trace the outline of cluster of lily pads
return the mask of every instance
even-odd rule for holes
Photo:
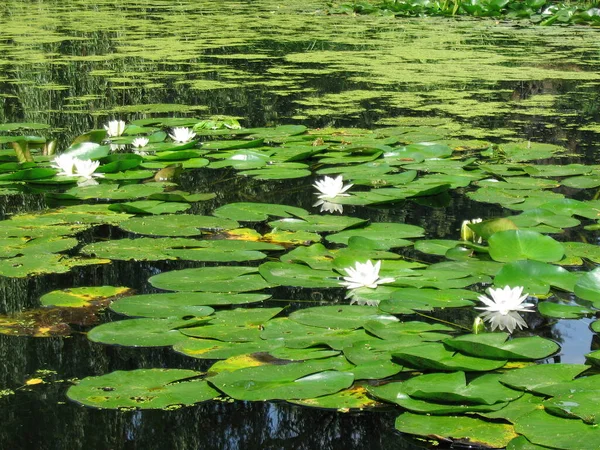
[[[507,19],[528,19],[534,23],[546,26],[556,24],[577,24],[600,25],[600,11],[597,2],[576,2],[558,3],[545,0],[444,0],[386,0],[375,2],[363,0],[332,6],[330,12],[335,13],[386,14],[398,16],[448,16],[463,15],[479,17],[501,17]]]
[[[86,405],[105,408],[166,408],[226,397],[242,400],[284,400],[303,405],[345,410],[374,409],[393,403],[402,409],[395,426],[406,433],[516,449],[549,448],[582,449],[599,438],[596,415],[598,351],[587,354],[589,365],[545,364],[560,348],[554,341],[527,334],[528,316],[549,320],[595,316],[600,307],[600,254],[597,244],[566,240],[566,229],[598,230],[600,201],[566,198],[573,188],[583,193],[600,186],[597,165],[548,165],[546,159],[566,154],[562,147],[524,141],[495,145],[485,142],[461,142],[434,128],[409,126],[374,130],[346,129],[311,129],[298,125],[248,129],[233,121],[154,118],[125,123],[117,121],[79,137],[58,156],[44,150],[44,138],[13,134],[0,137],[10,147],[0,150],[0,193],[40,192],[60,206],[38,214],[16,214],[0,222],[0,275],[11,278],[65,272],[78,265],[109,264],[113,261],[195,261],[199,267],[161,272],[148,280],[155,293],[125,296],[126,287],[81,288],[47,294],[41,304],[61,308],[60,321],[71,323],[63,308],[90,308],[90,298],[102,306],[112,297],[111,310],[126,317],[91,328],[87,337],[97,343],[138,347],[168,347],[194,358],[215,361],[206,372],[162,368],[119,372],[83,379],[68,391],[69,398]],[[261,180],[310,179],[316,190],[315,212],[291,205],[244,202],[223,204],[205,215],[185,213],[193,203],[214,199],[215,194],[181,192],[169,171],[232,168],[240,175]],[[425,205],[444,203],[450,191],[463,192],[474,201],[504,206],[515,214],[464,222],[452,239],[428,239],[424,228],[406,223],[379,222],[343,215],[344,207],[396,206],[409,201]],[[121,229],[123,238],[80,243],[79,235],[100,225]],[[278,287],[295,288],[293,300],[272,298]],[[0,333],[19,334],[14,320],[2,319]],[[29,152],[30,160],[19,162],[14,142]],[[399,249],[411,248],[415,258],[401,257]],[[40,336],[53,335],[47,329],[27,333]],[[280,302],[292,303],[288,308],[271,306]],[[592,322],[592,330],[600,332],[600,322]],[[562,429],[558,437],[547,429]],[[493,332],[483,331],[487,320]]]

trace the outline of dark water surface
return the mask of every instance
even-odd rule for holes
[[[9,1],[0,4],[0,123],[25,121],[48,123],[52,129],[44,134],[57,138],[63,148],[72,138],[113,118],[133,119],[157,116],[190,116],[202,118],[223,114],[237,117],[246,127],[298,122],[310,126],[346,126],[371,127],[402,124],[406,117],[432,119],[465,139],[483,138],[498,141],[509,138],[558,143],[573,151],[572,161],[598,162],[600,58],[600,32],[585,28],[525,28],[491,21],[399,20],[382,17],[327,16],[322,2],[228,1]],[[90,342],[78,332],[71,337],[41,339],[0,335],[0,389],[12,389],[16,394],[1,397],[0,449],[417,449],[394,432],[394,411],[344,414],[301,407],[285,403],[215,402],[169,411],[98,411],[68,402],[64,394],[71,379],[143,367],[208,368],[205,363],[164,350],[119,349]],[[0,304],[5,312],[37,306],[40,295],[53,289],[93,285],[124,285],[148,293],[147,277],[162,271],[182,267],[181,263],[115,263],[108,267],[84,268],[65,275],[18,279],[0,278]],[[313,200],[310,182],[304,179],[284,183],[249,181],[230,174],[203,172],[183,176],[182,188],[191,192],[217,191],[217,199],[200,205],[202,214],[231,201],[275,202],[311,208]],[[498,216],[502,209],[477,205],[458,195],[441,208],[409,204],[392,209],[349,208],[350,215],[381,221],[398,221],[424,226],[434,238],[454,237],[463,218]],[[555,361],[582,363],[584,354],[597,347],[585,321],[560,321],[538,333],[561,342],[563,351]],[[0,219],[15,212],[40,210],[47,207],[42,196],[0,197]],[[39,370],[49,370],[42,385],[23,386]]]

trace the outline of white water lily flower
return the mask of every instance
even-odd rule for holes
[[[184,143],[191,141],[197,134],[190,129],[185,127],[175,127],[169,135],[175,142]]]
[[[123,151],[126,149],[126,145],[124,144],[110,144],[109,147],[111,152],[116,152]]]
[[[323,212],[328,212],[332,213],[337,212],[341,214],[343,213],[343,206],[342,204],[334,203],[321,199],[312,206],[321,206],[320,211]]]
[[[517,326],[521,329],[528,326],[523,319],[518,313],[518,311],[527,312],[535,312],[530,308],[535,304],[523,302],[527,299],[528,294],[521,295],[523,290],[522,286],[515,287],[505,286],[503,289],[499,288],[490,288],[488,291],[491,297],[481,295],[477,298],[487,306],[483,307],[476,307],[476,309],[485,310],[481,317],[490,322],[493,332],[496,328],[507,329],[511,334]]]
[[[90,179],[93,177],[104,177],[104,175],[99,173],[94,173],[100,164],[99,161],[83,160],[75,159],[74,162],[76,170],[77,175],[81,177],[86,179]]]
[[[75,158],[67,154],[62,154],[55,157],[52,161],[51,167],[55,168],[61,171],[56,175],[63,176],[74,176],[73,172],[75,163]]]
[[[126,125],[124,121],[120,120],[112,120],[114,121],[109,121],[107,125],[103,126],[107,132],[108,137],[114,137],[121,136],[123,133],[125,129]]]
[[[135,148],[140,148],[144,147],[149,143],[149,139],[144,137],[139,137],[132,140],[131,145]]]
[[[483,239],[473,231],[468,225],[473,224],[482,223],[482,218],[476,218],[478,219],[466,220],[462,222],[460,232],[461,236],[461,240],[481,244]]]
[[[365,263],[356,262],[354,267],[343,268],[348,275],[340,284],[347,287],[349,289],[354,289],[364,287],[375,289],[380,284],[394,282],[394,278],[379,278],[379,273],[381,266],[381,261],[378,261],[374,264],[369,260]]]
[[[518,312],[511,311],[504,315],[499,312],[486,312],[479,316],[490,323],[493,331],[497,328],[501,330],[506,330],[512,334],[517,327],[520,329],[527,328],[527,324]]]
[[[348,196],[350,195],[345,193],[353,184],[343,185],[343,178],[341,175],[335,178],[326,176],[322,179],[315,182],[313,186],[318,189],[319,193],[317,193],[319,199],[331,199],[337,196]]]

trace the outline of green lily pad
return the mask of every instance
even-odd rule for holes
[[[453,350],[448,350],[442,343],[426,343],[414,348],[407,348],[393,353],[394,357],[399,359],[403,363],[409,366],[417,369],[450,370],[477,371],[489,371],[497,369],[505,365],[507,360],[492,360],[464,355]]]
[[[573,291],[578,280],[577,274],[572,273],[561,267],[538,261],[517,261],[511,263],[505,264],[496,276],[493,283],[497,286],[524,286],[524,291],[532,295],[546,295],[549,291],[551,285],[567,291]]]
[[[0,275],[5,277],[22,278],[33,275],[61,273],[68,273],[73,267],[98,264],[106,264],[111,261],[104,259],[89,258],[85,259],[81,258],[72,258],[59,254],[41,253],[39,254],[27,254],[12,258],[0,260]]]
[[[508,230],[495,233],[488,239],[489,247],[489,252],[492,259],[502,262],[511,262],[526,259],[547,262],[555,262],[561,260],[564,254],[564,249],[562,245],[550,237],[541,234],[534,231],[514,230]]]
[[[219,305],[234,305],[258,302],[268,299],[271,295],[261,294],[235,293],[216,293],[176,292],[174,293],[166,293],[137,295],[121,298],[115,301],[111,305],[111,309],[116,312],[125,315],[137,317],[153,317],[157,318],[180,317],[190,314],[197,316],[199,315],[200,307],[208,305],[214,306]]]
[[[445,340],[445,344],[467,355],[484,357],[492,359],[533,359],[533,360],[545,358],[556,352],[560,349],[559,345],[547,339],[536,336],[510,339],[507,333],[498,332],[492,333],[468,334]]]
[[[167,319],[147,318],[137,318],[105,323],[94,328],[88,332],[88,339],[94,342],[98,342],[106,344],[140,347],[170,346],[187,338],[181,333],[178,328],[189,326],[205,321],[210,320],[208,318],[200,319],[193,318],[188,320],[168,318]]]
[[[125,408],[148,409],[165,409],[181,405],[190,405],[216,398],[221,394],[209,386],[207,382],[196,378],[202,374],[193,370],[177,369],[140,369],[131,371],[117,371],[101,376],[84,378],[68,390],[67,395],[71,400],[87,406],[112,409]]]
[[[269,283],[275,285],[291,286],[313,288],[328,288],[341,287],[338,278],[338,274],[329,270],[318,270],[299,264],[294,264],[274,262],[268,262],[263,264],[259,267],[259,271],[262,276]]]
[[[398,322],[398,320],[394,315],[385,314],[377,309],[369,306],[347,305],[340,305],[338,306],[323,306],[303,309],[290,314],[289,318],[294,321],[309,326],[326,328],[331,329],[356,329],[361,327],[368,322],[378,322],[383,323]]]
[[[568,418],[577,418],[582,420],[588,424],[597,424],[600,420],[600,413],[598,410],[598,403],[600,400],[600,391],[596,390],[594,391],[578,392],[559,395],[547,400],[542,404],[549,413]]]
[[[230,372],[222,372],[209,378],[210,383],[229,396],[238,400],[257,401],[280,399],[284,400],[293,399],[313,398],[338,392],[351,386],[354,381],[354,377],[352,373],[340,371],[353,367],[343,358],[339,357],[280,365],[267,365],[245,368]]]
[[[155,200],[139,200],[141,201],[125,202],[114,204],[109,206],[112,211],[123,212],[131,214],[172,214],[182,212],[190,208],[192,206],[186,203],[172,202],[166,202]]]
[[[287,218],[308,216],[309,212],[301,208],[285,205],[270,204],[262,203],[230,203],[216,209],[213,213],[214,216],[227,219],[245,222],[259,222],[267,220],[271,217],[280,217]]]
[[[126,231],[146,235],[169,236],[191,236],[200,235],[204,231],[228,230],[236,228],[240,225],[233,220],[214,217],[210,216],[190,215],[160,215],[162,216],[142,217],[137,217],[121,222],[119,226]]]
[[[538,304],[538,312],[544,316],[547,317],[563,319],[577,319],[595,313],[595,311],[587,307],[576,305],[569,305],[559,304],[548,301],[543,301]]]
[[[379,402],[368,396],[368,392],[364,385],[355,383],[353,386],[336,393],[315,398],[298,400],[287,400],[291,403],[303,406],[330,409],[334,409],[340,412],[345,412],[356,409],[363,410],[368,410],[387,406]]]
[[[151,285],[160,289],[178,291],[215,292],[246,292],[260,290],[271,286],[259,275],[255,273],[259,270],[251,267],[221,266],[223,267],[206,267],[200,268],[179,270],[162,273],[154,276],[149,279]]]
[[[188,336],[197,337],[208,339],[215,339],[228,342],[236,342],[261,341],[260,335],[262,330],[267,322],[282,311],[282,308],[237,308],[239,309],[219,311],[212,316],[210,322],[204,323],[196,327],[189,327],[181,332]]]
[[[100,286],[98,287],[80,287],[54,291],[47,293],[40,298],[41,305],[46,306],[75,307],[89,306],[91,302],[107,299],[127,294],[131,291],[128,287]]]
[[[462,289],[437,289],[423,288],[419,289],[415,288],[402,288],[394,291],[391,295],[389,300],[382,301],[379,305],[381,310],[395,314],[411,314],[415,311],[431,311],[435,308],[451,308],[469,306],[474,306],[473,300],[477,300],[477,295],[475,292]]]
[[[467,440],[471,444],[494,448],[504,448],[511,440],[517,436],[512,425],[490,422],[475,418],[456,416],[427,416],[406,412],[397,417],[395,427],[401,432],[426,437],[433,436],[459,441]]]
[[[500,381],[505,384],[516,389],[529,390],[534,390],[564,382],[568,382],[586,370],[591,366],[576,364],[540,364],[513,370],[505,373],[501,378]]]
[[[486,404],[448,403],[438,402],[410,397],[405,391],[404,383],[397,382],[393,382],[379,386],[369,388],[369,393],[376,397],[391,403],[394,403],[409,411],[422,414],[443,415],[478,412],[485,412],[496,411],[505,407],[507,403],[497,403],[492,405]]]
[[[371,336],[361,329],[342,329],[336,328],[332,329],[304,324],[297,322],[286,317],[269,320],[265,325],[261,335],[261,339],[284,341],[287,348],[294,349],[305,349],[324,345],[335,350],[341,350],[358,342],[369,342],[380,341],[380,339]]]
[[[269,222],[269,227],[289,231],[329,232],[335,232],[362,225],[368,222],[362,219],[342,216],[330,216],[308,215],[301,218],[288,218],[280,219],[275,221]]]
[[[557,449],[570,450],[588,450],[593,442],[600,442],[600,429],[595,425],[586,424],[580,420],[560,418],[549,413],[542,409],[538,409],[530,413],[519,417],[515,425],[515,431],[523,435],[530,441],[535,444]]]
[[[575,294],[580,298],[594,302],[594,306],[600,305],[600,268],[596,268],[580,277],[575,284],[574,289]]]
[[[153,194],[158,193],[163,191],[164,185],[158,183],[154,183],[127,185],[120,186],[113,184],[106,183],[93,186],[77,187],[72,188],[62,193],[48,193],[47,195],[50,197],[63,200],[81,200],[98,199],[121,200],[128,200],[147,197]]]
[[[424,229],[420,227],[412,225],[395,223],[373,223],[363,228],[357,230],[353,229],[344,231],[327,236],[327,241],[334,243],[347,245],[350,238],[356,236],[364,237],[377,242],[377,248],[381,250],[387,250],[392,248],[401,247],[413,244],[405,238],[411,238],[422,237],[424,233]]]

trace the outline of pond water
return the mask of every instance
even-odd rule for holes
[[[75,138],[116,118],[129,122],[156,117],[209,118],[219,116],[236,118],[246,128],[295,124],[315,128],[352,128],[417,127],[421,137],[439,133],[456,148],[513,142],[558,145],[566,150],[557,156],[552,152],[541,163],[554,167],[571,163],[596,164],[599,158],[600,108],[600,30],[583,27],[527,27],[495,20],[397,19],[391,17],[328,15],[325,2],[223,1],[37,1],[9,1],[0,4],[0,124],[22,122],[48,124],[49,128],[26,132],[57,140],[59,151],[67,148]],[[411,449],[426,445],[403,437],[393,428],[398,409],[345,413],[278,402],[213,401],[173,410],[116,411],[87,408],[66,399],[71,380],[123,370],[146,368],[208,369],[213,361],[190,358],[166,348],[115,347],[87,340],[87,326],[76,327],[69,336],[43,338],[0,334],[0,389],[6,389],[0,399],[4,417],[0,432],[2,448],[66,449],[71,448],[102,449],[162,448],[183,449],[294,448]],[[41,296],[53,290],[83,286],[126,286],[142,294],[158,291],[146,280],[165,271],[204,266],[196,262],[166,260],[122,261],[78,267],[64,273],[19,277],[0,276],[0,313],[12,313],[39,307]],[[218,208],[238,201],[297,206],[316,214],[313,183],[322,164],[313,164],[311,176],[279,180],[242,177],[232,168],[186,170],[178,180],[180,189],[189,193],[215,193],[216,197],[194,204],[189,212],[208,215]],[[344,215],[377,222],[403,223],[425,228],[427,239],[457,240],[464,219],[506,217],[518,214],[505,203],[467,197],[459,187],[446,196],[379,205],[345,204]],[[587,353],[599,347],[591,328],[593,310],[580,319],[549,319],[538,314],[527,318],[531,333],[560,343],[561,351],[543,362],[583,364]],[[266,307],[288,306],[291,312],[307,305],[345,304],[343,290],[275,287]],[[43,188],[28,187],[25,192],[0,195],[0,220],[25,212],[39,212],[65,202],[45,196]],[[105,224],[77,235],[80,246],[131,236],[129,232]],[[555,236],[557,240],[599,244],[596,232],[577,227]],[[561,192],[582,201],[595,201],[597,185],[591,189],[563,186]],[[438,317],[469,328],[475,315],[450,312]],[[403,247],[398,253],[427,263],[440,261],[440,253],[421,254]],[[594,255],[572,271],[591,271],[599,261]],[[554,293],[567,304],[579,305],[571,292]],[[110,311],[101,317],[108,321],[119,317]],[[525,166],[529,160],[513,158]],[[590,175],[599,177],[596,165]],[[529,329],[516,334],[529,336]]]

